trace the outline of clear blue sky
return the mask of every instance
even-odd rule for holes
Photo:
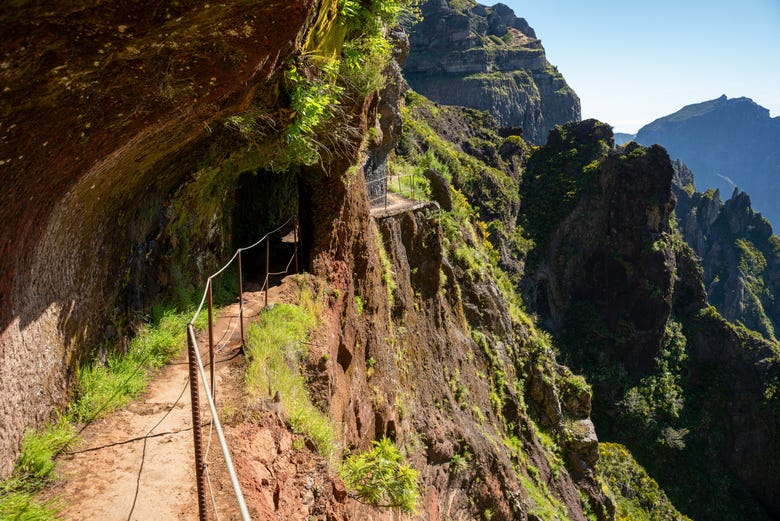
[[[749,97],[770,110],[772,116],[780,116],[780,0],[622,0],[502,0],[534,28],[547,52],[548,60],[558,68],[581,98],[583,119],[593,117],[612,124],[617,132],[634,132],[650,121],[676,111],[685,105],[716,98],[725,93],[729,97]],[[495,1],[480,0],[483,4],[493,5]]]

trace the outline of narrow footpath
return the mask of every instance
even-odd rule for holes
[[[190,520],[198,518],[198,510],[195,480],[191,407],[186,346],[179,357],[160,370],[141,397],[124,409],[113,413],[89,425],[82,434],[82,441],[71,453],[60,458],[57,471],[58,479],[45,493],[46,498],[59,500],[63,507],[61,518],[68,521],[102,520],[110,521]],[[216,400],[221,419],[230,412],[231,404],[239,403],[243,390],[244,363],[238,326],[239,306],[237,302],[222,309],[215,318],[214,335],[217,367],[216,376]],[[238,510],[215,432],[211,432],[207,402],[200,384],[204,443],[210,442],[206,457],[213,494],[207,492],[207,501],[215,503],[221,519],[239,519]],[[245,329],[265,305],[264,291],[244,292]],[[208,375],[208,331],[203,331],[198,338],[201,355]],[[283,285],[269,288],[269,304],[282,301]]]

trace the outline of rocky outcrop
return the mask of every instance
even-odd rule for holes
[[[107,346],[120,345],[134,316],[192,273],[202,273],[217,262],[230,241],[230,219],[235,177],[253,166],[253,159],[230,157],[245,146],[223,124],[225,117],[245,111],[254,97],[264,98],[270,107],[281,106],[277,90],[287,58],[300,50],[308,28],[314,23],[315,3],[305,0],[270,6],[231,2],[219,5],[138,3],[131,6],[98,1],[55,6],[5,6],[0,18],[3,36],[0,78],[4,90],[0,106],[0,170],[5,183],[0,198],[0,391],[0,476],[9,473],[23,430],[47,420],[53,406],[65,403],[78,363]],[[174,247],[162,253],[162,243]]]
[[[594,384],[593,415],[601,440],[623,442],[667,491],[675,505],[694,519],[772,519],[778,515],[776,500],[769,490],[779,485],[772,476],[779,444],[778,398],[773,390],[780,370],[779,345],[725,320],[714,308],[707,306],[702,265],[674,228],[672,178],[688,183],[691,175],[679,167],[676,173],[665,151],[657,146],[646,148],[630,143],[624,147],[599,146],[599,142],[611,140],[611,130],[589,121],[556,129],[545,146],[531,155],[523,185],[540,197],[559,198],[560,215],[541,213],[530,202],[521,207],[521,221],[542,249],[534,254],[529,283],[530,300],[561,340],[565,359]],[[762,236],[765,232],[744,209],[745,199],[737,197],[734,204],[743,210],[721,220],[723,226],[745,224]],[[699,198],[700,211],[686,214],[713,224],[722,218],[709,201]],[[709,508],[705,499],[717,489],[720,497],[734,498]]]
[[[780,117],[770,117],[769,110],[760,106],[748,98],[727,99],[725,95],[716,99],[684,107],[675,113],[658,119],[640,129],[636,137],[637,142],[648,145],[656,143],[665,147],[672,158],[680,159],[695,172],[697,190],[717,189],[723,194],[730,194],[735,187],[752,195],[754,207],[775,224],[780,218],[777,201],[780,196],[780,185],[776,182],[780,175]]]
[[[675,193],[678,200],[677,212],[680,229],[686,241],[700,258],[704,271],[704,281],[710,303],[729,321],[743,324],[748,328],[758,332],[766,338],[774,340],[780,325],[780,306],[775,297],[780,291],[780,239],[774,235],[770,223],[752,209],[749,195],[734,189],[730,199],[722,203],[719,191],[693,192],[693,173],[678,161],[674,167],[680,174],[675,180]]]
[[[449,105],[459,105],[487,111],[495,117],[499,125],[523,128],[523,136],[532,143],[543,143],[549,131],[556,125],[580,119],[580,100],[560,74],[547,60],[541,42],[526,21],[518,17],[505,5],[497,4],[491,8],[467,2],[465,8],[443,0],[432,0],[423,5],[423,21],[411,29],[410,37],[411,52],[404,66],[404,74],[412,88],[434,101]]]

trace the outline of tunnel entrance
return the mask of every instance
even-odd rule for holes
[[[298,214],[298,189],[297,176],[290,173],[276,173],[264,170],[242,173],[238,180],[235,195],[235,204],[233,216],[233,235],[232,239],[234,248],[244,248],[254,245],[267,234],[271,232],[266,241],[242,252],[242,268],[245,284],[261,287],[268,272],[270,285],[277,284],[283,277],[282,273],[294,273],[296,269],[296,227]]]

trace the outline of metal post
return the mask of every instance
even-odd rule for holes
[[[265,293],[265,307],[268,308],[268,292],[270,281],[269,275],[270,255],[270,238],[266,238],[266,264]]]
[[[242,256],[240,248],[238,251],[238,271],[239,293],[239,313],[240,329],[241,341],[242,347],[245,343],[244,336],[244,327],[243,320],[244,322],[243,311],[243,291],[242,268]]]
[[[212,397],[215,397],[215,358],[213,336],[213,299],[212,295],[213,279],[209,277],[208,282],[208,329],[209,333],[210,373],[210,379],[212,391]]]
[[[191,402],[195,459],[196,480],[198,501],[199,521],[207,521],[207,505],[205,491],[205,466],[203,461],[202,446],[202,436],[199,398],[198,375],[197,365],[195,350],[197,347],[192,340],[192,335],[189,330],[192,326],[188,324],[188,333],[187,337]]]
[[[299,273],[299,269],[298,248],[299,244],[298,243],[299,238],[298,233],[298,224],[297,219],[294,219],[293,224],[294,242],[295,248],[294,252],[295,262],[295,274]]]

